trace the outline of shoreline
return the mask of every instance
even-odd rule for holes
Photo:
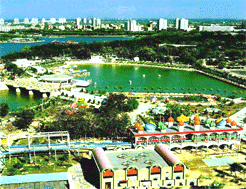
[[[76,63],[69,63],[69,61],[65,63],[67,63],[67,65],[78,64],[78,65],[81,64],[101,64],[116,65],[124,65],[137,66],[152,67],[166,69],[174,69],[178,70],[191,71],[195,71],[195,69],[191,68],[180,68],[172,66],[168,67],[170,66],[162,66],[154,65],[142,64],[134,63],[130,63],[120,62],[122,63],[114,62],[93,62],[95,61],[91,62],[89,61],[87,62],[79,61]]]
[[[99,64],[123,65],[141,66],[148,67],[152,67],[164,69],[170,69],[186,71],[194,71],[201,74],[221,81],[232,85],[243,89],[246,89],[246,86],[232,81],[230,80],[219,77],[213,74],[207,73],[203,71],[189,67],[185,68],[181,68],[172,66],[167,66],[151,65],[143,63],[143,64],[136,63],[118,62],[94,62],[86,61],[88,62],[79,61],[76,63],[73,64]],[[68,61],[67,64],[69,63]],[[72,64],[74,63],[70,63]]]
[[[72,37],[81,38],[85,37],[100,38],[112,38],[116,37],[123,38],[134,38],[134,36],[124,35],[67,35],[61,36],[57,35],[57,36],[55,35],[53,36],[41,36],[44,38],[61,38]]]

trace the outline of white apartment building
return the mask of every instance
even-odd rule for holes
[[[14,20],[13,24],[19,24],[19,18],[14,18]]]
[[[87,22],[87,18],[83,18],[83,24],[86,24]]]
[[[41,22],[44,23],[46,22],[46,19],[44,18],[42,18]]]
[[[96,27],[99,28],[101,27],[101,20],[102,19],[98,18],[96,20]]]
[[[38,18],[32,18],[31,21],[32,24],[38,24]]]
[[[96,18],[92,18],[92,26],[95,27],[96,27],[97,18],[96,20]]]
[[[59,18],[58,22],[61,24],[67,23],[66,22],[66,18]]]
[[[176,18],[175,21],[175,27],[176,29],[187,30],[189,29],[188,20],[189,19],[181,18],[183,19]]]
[[[4,25],[5,24],[5,20],[2,18],[0,18],[0,25]]]
[[[189,26],[188,25],[188,19],[186,19],[182,18],[180,21],[180,28],[178,29],[184,30],[188,30]]]
[[[56,22],[56,18],[50,18],[50,22],[51,24],[55,24]]]
[[[167,20],[162,18],[160,18],[158,22],[158,29],[160,30],[164,29],[165,31],[167,28]]]
[[[175,28],[178,29],[181,27],[179,26],[180,24],[180,19],[178,18],[176,18],[175,21]]]
[[[135,20],[131,20],[127,22],[125,26],[126,26],[126,30],[129,31],[141,31],[141,26],[137,25],[137,21]]]
[[[231,32],[229,31],[234,31],[234,27],[232,26],[220,26],[212,24],[211,26],[199,26],[199,32],[202,31],[207,31],[211,32],[220,31],[224,32],[227,31]]]
[[[24,24],[29,24],[29,18],[24,18]]]
[[[77,26],[79,26],[81,23],[81,18],[76,18],[76,20],[75,21]]]

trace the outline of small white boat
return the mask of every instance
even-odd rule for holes
[[[141,75],[144,77],[145,77],[145,74]]]
[[[135,66],[135,70],[138,70],[137,66],[136,68]]]
[[[160,73],[159,75],[158,73],[158,77],[161,77]]]
[[[95,83],[94,81],[94,85],[97,85],[96,81]]]

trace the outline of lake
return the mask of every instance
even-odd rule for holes
[[[141,66],[127,65],[120,65],[112,64],[114,65],[104,64],[82,64],[84,65],[79,65],[77,69],[85,69],[91,73],[91,75],[83,79],[92,79],[92,84],[88,89],[89,91],[96,90],[119,91],[144,92],[162,92],[179,93],[183,92],[190,93],[203,93],[228,95],[245,96],[246,92],[245,90],[221,81],[209,77],[198,73],[193,71],[186,71],[170,69],[165,69],[154,67]],[[96,85],[93,83],[96,82]]]
[[[152,67],[129,65],[103,64],[82,64],[77,67],[77,69],[85,69],[91,73],[91,75],[79,79],[91,79],[92,83],[88,88],[89,91],[101,90],[102,91],[116,91],[139,92],[161,92],[180,93],[184,92],[189,93],[195,93],[216,94],[241,96],[246,97],[246,92],[245,90],[226,83],[192,71],[187,71],[168,69],[164,69]],[[20,106],[31,106],[37,104],[40,100],[40,96],[29,97],[28,93],[22,93],[17,95],[12,91],[0,91],[0,103],[5,102],[9,104],[10,108],[14,110]],[[97,85],[94,85],[95,81]]]
[[[45,40],[43,42],[37,43],[0,43],[0,57],[7,54],[21,50],[24,46],[33,46],[40,45],[48,43],[50,43],[55,40],[62,42],[65,42],[69,40],[73,40],[75,42],[86,42],[91,43],[95,41],[96,42],[112,41],[117,40],[122,40],[133,39],[130,37],[74,37],[56,38],[47,38],[41,37],[41,40]]]

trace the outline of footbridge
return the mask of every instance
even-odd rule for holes
[[[10,159],[12,155],[21,154],[29,154],[30,161],[35,154],[41,152],[54,153],[55,157],[57,152],[65,152],[70,154],[72,152],[79,155],[81,151],[89,151],[95,148],[100,147],[107,149],[112,149],[112,150],[120,148],[124,149],[131,148],[131,143],[125,142],[70,142],[70,136],[68,131],[58,131],[56,132],[43,132],[34,134],[28,133],[20,135],[12,134],[6,136],[2,134],[0,137],[0,144],[1,142],[0,151],[0,159],[1,163],[4,163],[7,155]]]

